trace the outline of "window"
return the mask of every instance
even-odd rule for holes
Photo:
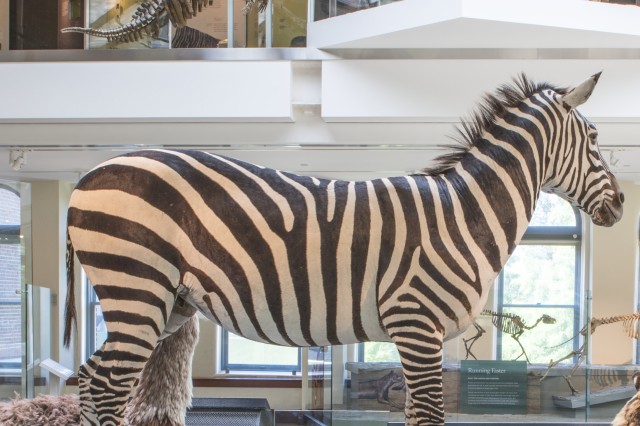
[[[534,329],[528,330],[519,338],[531,362],[547,363],[552,359],[558,359],[577,348],[578,339],[573,339],[580,329],[581,283],[581,220],[578,212],[565,201],[554,195],[542,194],[531,222],[520,244],[516,249],[499,276],[497,284],[497,311],[517,314],[522,318],[527,326],[533,326],[544,313],[556,319],[556,324],[547,324],[540,322]],[[508,360],[516,359],[522,351],[515,340],[498,330],[497,345],[497,358]]]
[[[22,278],[22,249],[20,232],[21,214],[21,205],[19,192],[7,185],[0,183],[0,261],[2,265],[0,269],[0,369],[21,369],[21,344],[22,340],[21,329],[21,298],[20,294]]]
[[[362,343],[358,345],[358,362],[400,362],[399,354],[394,343],[386,342],[368,342],[366,343]]]
[[[99,301],[97,296],[93,288],[88,279],[85,276],[84,281],[87,288],[86,295],[87,293],[87,340],[86,347],[88,356],[92,355],[97,349],[101,347],[107,337],[107,331]]]
[[[300,348],[265,344],[249,340],[236,335],[225,330],[222,330],[221,349],[221,370],[226,372],[237,371],[284,372],[291,373],[299,373],[301,370],[301,352]]]

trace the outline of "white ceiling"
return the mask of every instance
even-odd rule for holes
[[[201,149],[284,170],[321,177],[344,179],[365,179],[411,173],[433,164],[434,158],[449,151],[445,146],[454,143],[450,137],[454,134],[455,123],[324,123],[320,117],[306,118],[299,123],[206,123],[50,124],[31,124],[13,125],[13,135],[18,140],[26,134],[37,139],[38,135],[48,142],[36,144],[20,143],[15,147],[26,151],[26,162],[19,171],[12,170],[10,164],[11,148],[0,149],[0,179],[21,181],[51,179],[72,182],[104,160],[142,147],[163,147]],[[598,127],[602,155],[620,179],[640,182],[640,141],[640,123],[595,123]],[[317,139],[299,138],[296,134],[315,134]],[[66,135],[75,142],[69,145],[59,143]],[[77,144],[84,139],[85,144]],[[144,146],[135,145],[142,142]]]

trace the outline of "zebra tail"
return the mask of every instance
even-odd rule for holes
[[[69,349],[71,338],[71,330],[73,326],[77,333],[77,315],[75,299],[74,249],[70,238],[68,228],[67,230],[66,266],[67,270],[67,293],[65,309],[65,325],[63,341],[65,347]]]

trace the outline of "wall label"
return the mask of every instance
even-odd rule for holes
[[[460,411],[465,413],[484,414],[527,414],[527,365],[525,361],[468,361],[462,360],[461,365],[460,386],[461,390]]]

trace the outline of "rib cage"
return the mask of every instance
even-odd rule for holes
[[[171,44],[172,48],[217,48],[220,40],[196,29],[186,26],[177,29]]]
[[[495,327],[499,329],[503,332],[507,334],[514,335],[522,332],[525,326],[524,322],[520,316],[515,314],[509,313],[499,313],[494,311],[488,310],[483,310],[480,315],[487,316],[492,316],[491,320]]]
[[[620,322],[622,322],[624,332],[628,337],[637,339],[640,338],[640,311],[631,314],[621,315],[602,318],[601,319],[597,318],[592,319],[591,324],[591,333],[593,333],[598,326]]]

